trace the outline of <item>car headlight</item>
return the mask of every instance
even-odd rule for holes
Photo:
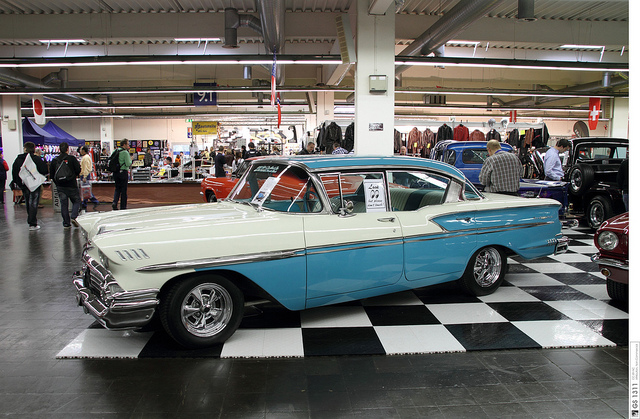
[[[602,231],[599,235],[597,240],[598,244],[602,249],[610,251],[614,249],[618,246],[619,242],[618,236],[614,233],[609,231]]]

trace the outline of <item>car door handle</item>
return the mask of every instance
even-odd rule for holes
[[[385,218],[378,218],[377,220],[381,222],[393,222],[395,221],[395,217],[387,217]]]
[[[471,217],[464,217],[460,218],[456,218],[457,221],[461,221],[466,223],[470,223],[472,219]]]

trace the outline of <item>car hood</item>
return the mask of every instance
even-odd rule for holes
[[[87,214],[76,219],[85,232],[93,247],[99,249],[102,254],[115,263],[124,262],[135,268],[152,264],[245,254],[255,254],[267,251],[276,251],[286,249],[304,248],[301,217],[269,211],[259,211],[251,205],[228,202],[171,206]]]

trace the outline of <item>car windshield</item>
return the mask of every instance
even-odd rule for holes
[[[320,212],[323,208],[314,184],[305,170],[299,167],[270,162],[253,165],[248,172],[239,182],[229,195],[228,200],[250,204],[260,208],[264,208],[282,212],[301,213]]]

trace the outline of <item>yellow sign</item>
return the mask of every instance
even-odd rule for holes
[[[218,121],[192,121],[192,135],[216,135],[218,127]]]

